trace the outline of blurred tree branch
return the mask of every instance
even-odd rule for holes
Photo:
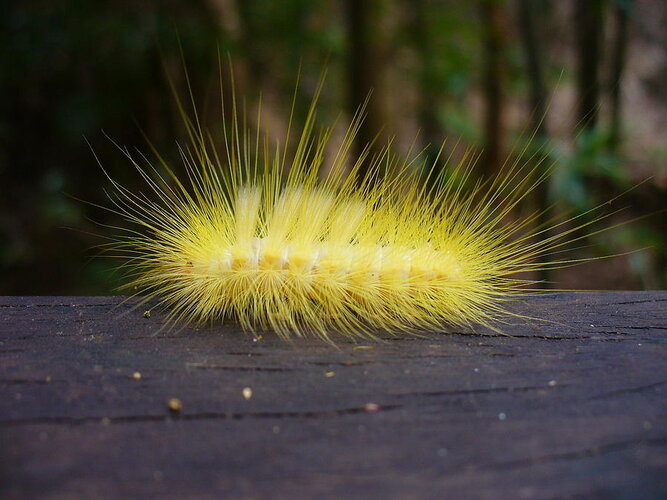
[[[603,0],[576,0],[573,12],[576,33],[577,69],[576,73],[578,94],[578,126],[581,130],[594,128],[597,123],[600,86],[599,85],[599,69],[602,52],[601,46],[603,27]]]
[[[622,118],[621,109],[622,87],[623,75],[625,66],[628,41],[628,23],[629,13],[632,6],[632,0],[615,0],[613,8],[615,31],[616,29],[612,54],[610,81],[611,105],[611,117],[609,142],[612,150],[617,151],[620,144],[621,138]]]
[[[372,94],[365,111],[366,115],[356,139],[356,149],[357,157],[369,145],[373,146],[371,151],[377,153],[381,146],[375,144],[374,139],[386,124],[386,114],[383,109],[383,105],[381,93],[382,67],[380,55],[379,39],[377,31],[380,24],[384,0],[346,0],[345,8],[346,25],[348,40],[348,61],[347,70],[348,92],[348,108],[350,116],[354,115],[372,91]],[[358,174],[357,182],[362,182],[368,173],[369,161],[365,161]]]
[[[547,93],[544,78],[543,62],[544,58],[539,38],[536,33],[536,6],[534,0],[518,0],[518,18],[522,45],[526,63],[527,75],[530,88],[530,102],[531,114],[529,134],[534,134],[534,141],[539,149],[532,160],[536,169],[532,176],[537,179],[549,165],[545,150],[548,134],[546,101],[547,103]],[[536,221],[538,226],[546,227],[552,215],[548,196],[549,186],[547,178],[534,190],[532,199],[534,208],[538,211],[539,215]],[[551,272],[547,269],[542,269],[540,273],[540,279],[543,287],[548,287],[551,280]],[[541,236],[546,239],[550,236],[548,232]]]
[[[484,119],[484,150],[481,161],[482,172],[488,177],[494,175],[499,169],[503,161],[503,120],[504,108],[503,85],[504,78],[503,63],[503,54],[506,36],[504,21],[504,0],[481,0],[480,5],[483,42],[483,75]]]

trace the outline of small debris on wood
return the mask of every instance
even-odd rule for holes
[[[369,412],[375,412],[379,411],[380,407],[379,405],[375,403],[370,402],[364,405],[364,411]]]
[[[248,400],[252,397],[252,390],[250,387],[246,387],[242,389],[242,394],[245,399]]]
[[[329,371],[325,372],[325,377],[330,378],[331,378],[335,376],[335,372],[333,371]]]
[[[556,380],[552,380],[548,382],[548,386],[551,387],[555,387],[557,385],[557,381]]]
[[[139,371],[135,371],[132,376],[133,379],[138,381],[141,380],[142,376],[140,372]]]
[[[498,420],[503,421],[507,419],[506,413],[502,412],[498,414]]]
[[[374,349],[375,347],[376,346],[365,345],[361,345],[359,346],[354,346],[353,349],[356,350],[365,350]]]
[[[145,312],[144,310],[143,317],[148,319],[149,318],[151,317],[151,312],[150,310],[146,310]]]
[[[168,409],[172,412],[176,413],[180,413],[183,409],[183,405],[180,399],[176,398],[171,398],[168,403]]]

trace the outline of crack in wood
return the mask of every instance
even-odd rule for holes
[[[113,424],[152,422],[167,422],[213,420],[273,419],[299,418],[310,419],[362,414],[369,414],[400,409],[404,405],[392,404],[390,405],[379,405],[370,409],[366,406],[327,410],[295,411],[230,412],[210,412],[186,413],[178,415],[159,414],[139,415],[127,415],[111,417],[99,416],[69,417],[40,417],[9,419],[0,419],[0,427],[8,427],[51,424],[62,425],[79,425],[93,423],[104,425]]]
[[[115,307],[117,304],[111,301],[107,303],[95,304],[67,304],[63,303],[49,304],[12,304],[0,303],[0,308],[4,309],[11,308],[21,309],[30,308],[53,308],[57,307],[74,308],[86,308]]]
[[[381,361],[373,360],[363,360],[359,361],[307,361],[306,364],[317,366],[339,366],[348,367],[375,364],[379,363]]]
[[[391,394],[394,396],[400,398],[416,396],[432,397],[443,396],[453,396],[475,394],[500,393],[526,392],[540,390],[552,390],[558,387],[565,387],[571,384],[559,384],[554,386],[546,385],[523,386],[509,387],[498,387],[467,389],[456,389],[436,391],[429,391],[402,393]]]
[[[655,298],[654,299],[640,300],[634,301],[612,302],[608,304],[611,305],[616,305],[635,304],[650,303],[659,302],[663,302],[667,301],[667,299]]]
[[[51,383],[44,379],[0,379],[0,384],[9,385],[17,385],[46,384]]]
[[[560,460],[574,460],[595,457],[644,445],[649,446],[662,446],[667,445],[667,437],[658,437],[656,438],[636,439],[609,443],[567,452],[547,454],[534,457],[490,464],[492,468],[520,467]]]
[[[237,371],[248,372],[293,372],[298,370],[293,368],[283,367],[249,366],[239,366],[215,364],[193,363],[186,363],[186,367],[188,367],[205,370]]]
[[[643,326],[645,325],[639,326],[631,326],[625,325],[616,327],[609,325],[598,325],[602,328],[617,328],[620,330],[624,329],[635,330],[667,330],[667,326],[653,326],[649,325]],[[615,334],[623,335],[623,332],[616,331]]]
[[[644,385],[616,390],[603,393],[591,397],[591,399],[601,399],[614,396],[637,392],[640,392],[658,387],[667,384],[667,380]]]
[[[440,334],[446,336],[475,337],[514,339],[535,339],[553,341],[565,341],[589,339],[592,337],[588,335],[582,335],[554,336],[535,334],[511,334],[489,333],[483,333],[473,332],[469,333],[450,332]]]

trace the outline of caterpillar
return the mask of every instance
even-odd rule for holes
[[[180,159],[187,174],[184,179],[156,152],[159,166],[124,149],[124,153],[143,178],[152,195],[132,193],[110,177],[112,210],[127,222],[126,231],[105,248],[125,257],[129,288],[146,300],[157,300],[168,312],[168,322],[216,323],[231,319],[248,331],[269,330],[282,337],[314,335],[330,340],[332,333],[359,338],[380,332],[409,333],[441,330],[446,327],[483,325],[493,327],[509,314],[507,302],[532,291],[533,281],[518,279],[517,274],[566,265],[565,261],[542,262],[539,257],[563,247],[585,223],[552,225],[549,232],[535,222],[539,214],[518,218],[509,215],[549,174],[550,166],[518,159],[506,165],[493,180],[474,182],[475,155],[469,153],[455,166],[441,151],[424,179],[418,168],[423,154],[395,155],[388,145],[372,156],[368,147],[354,158],[354,142],[363,118],[363,108],[356,114],[338,147],[331,153],[332,126],[315,129],[320,84],[295,145],[273,143],[260,131],[261,112],[252,133],[240,117],[234,96],[231,125],[221,118],[222,147],[175,96],[189,136],[188,146],[180,146]]]

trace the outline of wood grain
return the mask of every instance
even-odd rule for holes
[[[161,315],[154,312],[148,317],[114,297],[0,297],[0,496],[4,498],[145,498],[149,497],[198,498],[486,498],[491,499],[614,498],[667,498],[667,292],[552,293],[513,304],[515,312],[548,320],[515,320],[502,327],[504,335],[488,331],[431,334],[420,338],[398,336],[357,344],[338,339],[335,347],[309,338],[283,342],[268,334],[256,339],[233,325],[160,331]],[[182,401],[182,413],[170,412],[167,405],[172,397]],[[251,398],[244,397],[243,388],[251,388]]]

